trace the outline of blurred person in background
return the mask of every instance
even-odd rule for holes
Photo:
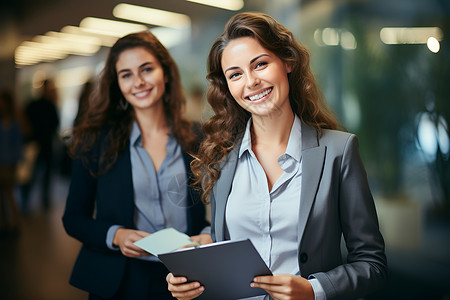
[[[40,201],[44,210],[49,210],[51,202],[51,193],[52,165],[54,150],[54,140],[57,136],[59,124],[59,117],[57,107],[57,94],[55,85],[53,80],[47,78],[43,83],[41,96],[37,99],[30,102],[26,108],[25,112],[30,132],[26,142],[36,142],[38,150],[37,157],[32,175],[29,181],[22,186],[22,204],[24,212],[29,212],[29,207],[30,193],[36,183],[38,183],[37,187],[40,189]],[[38,179],[42,180],[39,183]]]
[[[192,240],[203,244],[211,242],[209,223],[205,217],[205,208],[200,199],[200,193],[191,186],[190,153],[196,153],[200,140],[193,123],[181,117],[184,101],[178,67],[168,51],[149,30],[125,36],[118,40],[111,49],[88,108],[72,131],[71,153],[74,157],[71,182],[63,219],[64,226],[68,234],[80,241],[83,245],[74,267],[70,281],[72,285],[88,292],[90,299],[172,299],[164,279],[168,271],[158,259],[133,244],[152,233],[170,227],[192,236]]]
[[[19,230],[20,222],[20,214],[16,202],[15,194],[16,182],[17,166],[22,154],[22,147],[23,139],[21,127],[14,100],[13,94],[7,90],[0,91],[0,232],[13,232]]]
[[[225,26],[225,31],[213,44],[208,57],[209,103],[216,114],[203,124],[205,138],[192,167],[198,181],[202,182],[204,202],[211,202],[212,227],[211,232],[214,241],[250,239],[274,275],[255,277],[250,286],[263,289],[274,299],[358,299],[380,288],[387,281],[387,268],[383,237],[380,232],[374,203],[359,153],[357,137],[343,130],[328,106],[324,102],[310,67],[308,50],[296,41],[290,31],[268,15],[259,13],[240,13],[231,18]],[[209,287],[169,274],[167,278],[171,294],[179,299],[193,299]],[[342,260],[341,247],[342,235],[348,252],[346,260]]]

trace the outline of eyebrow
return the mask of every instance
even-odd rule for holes
[[[251,64],[257,60],[261,57],[266,56],[270,56],[267,54],[263,54],[259,55],[250,60],[250,64]],[[227,68],[224,72],[224,74],[231,70],[238,69],[240,68],[236,66],[231,67]]]
[[[149,66],[153,65],[153,62],[146,62],[142,64],[138,67],[140,69],[148,65],[151,65]],[[117,72],[117,74],[119,74],[123,72],[128,72],[131,70],[129,69],[123,69]]]

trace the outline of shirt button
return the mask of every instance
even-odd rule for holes
[[[285,158],[286,160],[286,155],[284,153],[282,156],[283,161]]]
[[[300,256],[300,262],[302,263],[306,263],[308,259],[308,255],[305,253],[301,253]]]

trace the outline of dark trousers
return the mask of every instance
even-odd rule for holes
[[[151,262],[135,259],[129,259],[122,282],[117,293],[112,298],[108,298],[108,300],[136,300],[140,299],[153,300],[153,299],[158,300],[174,299],[168,290],[168,286],[165,278],[169,272],[163,264],[158,262]],[[89,293],[89,300],[103,300],[105,299]]]

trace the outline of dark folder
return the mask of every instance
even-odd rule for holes
[[[227,241],[189,248],[161,254],[157,256],[174,275],[187,277],[188,281],[199,281],[205,288],[204,293],[197,299],[231,300],[267,294],[263,289],[249,287],[255,276],[266,275],[273,275],[249,239],[236,241]]]

